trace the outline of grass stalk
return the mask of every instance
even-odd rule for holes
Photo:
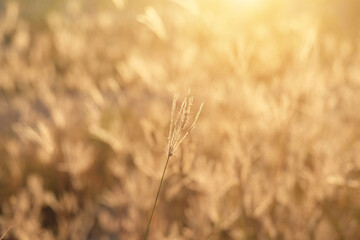
[[[168,155],[164,169],[162,175],[160,183],[158,189],[156,197],[154,203],[153,207],[148,224],[146,232],[144,238],[144,240],[146,240],[148,235],[149,230],[153,215],[156,207],[160,192],[163,181],[167,167],[169,160],[171,156],[169,155]]]
[[[189,90],[182,103],[179,111],[174,122],[174,114],[176,106],[177,97],[175,94],[173,101],[172,106],[170,127],[169,131],[167,153],[167,158],[166,162],[156,196],[153,207],[147,227],[145,235],[143,240],[146,240],[148,235],[150,226],[154,212],[155,211],[160,192],[168,164],[169,160],[174,154],[176,150],[181,143],[191,131],[194,127],[202,109],[203,103],[201,104],[196,116],[193,122],[187,130],[186,129],[187,124],[189,119],[190,112],[193,100],[193,98],[189,96],[191,90]]]
[[[0,240],[6,239],[5,238],[8,233],[12,228],[14,226],[11,226],[1,235]]]

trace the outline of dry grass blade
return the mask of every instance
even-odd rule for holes
[[[144,14],[138,16],[137,19],[139,22],[144,24],[145,25],[158,36],[161,40],[165,40],[167,39],[167,35],[164,24],[161,18],[157,12],[153,7],[147,7]]]
[[[166,162],[158,189],[156,197],[154,203],[152,211],[144,238],[146,240],[148,235],[149,230],[152,219],[156,206],[163,181],[169,160],[174,154],[176,150],[181,143],[191,131],[194,127],[202,109],[203,103],[201,105],[193,122],[189,128],[185,131],[189,118],[191,108],[193,101],[193,97],[190,97],[190,90],[189,90],[183,101],[180,108],[175,121],[174,120],[174,113],[176,108],[177,96],[175,95],[173,99],[171,115],[170,127],[168,139],[167,159]]]

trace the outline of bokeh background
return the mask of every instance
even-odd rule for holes
[[[143,239],[165,161],[172,97],[178,93],[182,98],[190,87],[194,99],[194,111],[205,101],[203,110],[196,127],[171,160],[151,227],[149,239],[227,240],[284,239],[315,240],[360,239],[360,54],[359,49],[360,1],[351,0],[110,0],[0,0],[0,236],[11,227],[4,239],[35,240],[90,240]]]

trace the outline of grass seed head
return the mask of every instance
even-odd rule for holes
[[[169,133],[168,140],[168,148],[167,150],[168,156],[173,156],[176,150],[181,143],[191,131],[194,127],[202,109],[203,103],[201,104],[199,109],[193,122],[187,130],[186,130],[189,120],[191,109],[193,102],[193,97],[190,96],[190,91],[189,89],[182,103],[175,120],[174,119],[174,112],[176,108],[177,96],[175,95],[173,100],[171,116],[171,120]]]

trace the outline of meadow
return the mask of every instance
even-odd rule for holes
[[[197,109],[204,103],[195,127],[170,159],[150,229],[148,239],[165,240],[347,240],[360,239],[360,50],[359,46],[360,2],[348,0],[311,1],[259,0],[38,0],[2,0],[0,4],[0,236],[5,240],[132,240],[143,239],[166,159],[173,98],[175,94],[182,100],[190,88],[194,98],[191,119],[195,119]]]

